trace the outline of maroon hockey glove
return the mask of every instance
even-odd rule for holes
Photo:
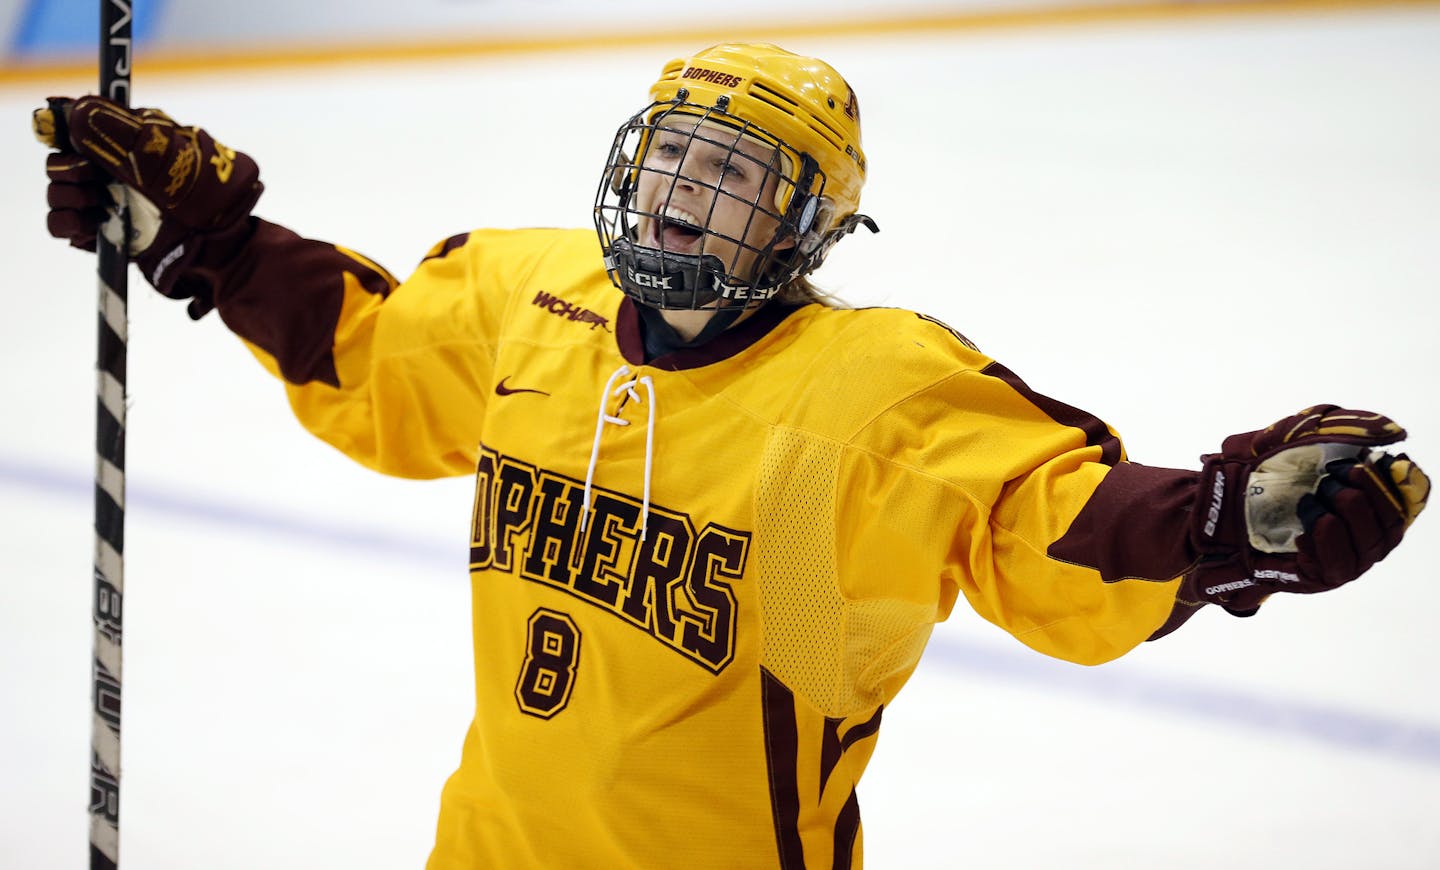
[[[1204,456],[1200,494],[1190,535],[1202,557],[1187,581],[1199,600],[1219,605],[1235,615],[1251,616],[1273,592],[1313,593],[1335,588],[1356,578],[1389,553],[1424,506],[1429,492],[1429,478],[1403,454],[1392,455],[1376,449],[1403,440],[1407,434],[1397,423],[1381,415],[1324,405],[1304,410],[1265,429],[1227,437],[1220,453]]]
[[[250,157],[221,145],[202,129],[179,126],[164,113],[153,109],[127,109],[98,96],[77,99],[51,98],[48,108],[35,112],[35,133],[42,142],[61,151],[47,157],[50,234],[92,251],[99,233],[119,245],[122,224],[115,216],[119,199],[125,199],[131,230],[127,248],[148,281],[168,297],[191,300],[190,315],[197,318],[213,308],[210,286],[182,280],[186,266],[195,261],[208,245],[235,245],[247,226],[247,217],[263,190],[257,166]]]
[[[68,240],[73,247],[94,252],[99,228],[107,217],[106,209],[114,205],[106,186],[108,178],[87,159],[75,153],[62,153],[47,154],[46,170],[50,181],[47,193],[49,211],[47,223],[51,236]]]

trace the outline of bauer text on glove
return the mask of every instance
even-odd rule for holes
[[[1380,449],[1404,439],[1406,433],[1397,423],[1382,415],[1324,405],[1306,409],[1262,430],[1227,437],[1220,453],[1205,456],[1190,537],[1201,558],[1187,580],[1192,595],[1241,616],[1252,614],[1274,592],[1314,593],[1331,589],[1355,579],[1392,551],[1424,506],[1429,492],[1429,478],[1404,454],[1392,454]]]

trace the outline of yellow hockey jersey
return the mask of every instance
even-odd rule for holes
[[[294,411],[307,428],[365,466],[401,477],[475,476],[471,540],[476,711],[458,768],[444,788],[431,868],[860,867],[861,831],[856,786],[875,745],[883,711],[915,667],[935,622],[946,618],[960,594],[976,612],[1042,653],[1085,664],[1109,661],[1156,633],[1176,609],[1177,580],[1193,559],[1183,535],[1196,475],[1125,463],[1119,439],[1099,420],[1040,395],[943,325],[907,310],[769,305],[704,346],[646,361],[638,312],[607,279],[594,233],[584,230],[475,231],[441,243],[401,284],[363,257],[259,221],[242,254],[196,278],[213,283],[221,316],[284,381]]]

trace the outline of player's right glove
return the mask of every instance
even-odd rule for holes
[[[1237,615],[1251,616],[1273,592],[1313,593],[1333,589],[1356,578],[1390,553],[1425,505],[1431,487],[1428,477],[1404,454],[1391,454],[1378,449],[1405,439],[1406,431],[1386,416],[1325,405],[1307,409],[1258,431],[1228,437],[1219,453],[1205,456],[1199,498],[1192,522],[1191,539],[1202,558],[1186,581],[1193,595]]]
[[[176,299],[190,299],[189,316],[198,319],[214,307],[210,285],[184,279],[186,267],[203,257],[208,246],[235,246],[263,189],[257,165],[250,157],[221,145],[202,129],[181,126],[156,109],[128,109],[99,96],[76,99],[54,98],[34,114],[34,131],[42,143],[59,151],[47,156],[49,232],[77,247],[93,251],[98,234],[120,247],[122,241],[148,281],[162,293]],[[128,211],[129,240],[123,240],[125,221],[119,213]]]

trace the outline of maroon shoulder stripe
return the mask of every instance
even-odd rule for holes
[[[470,233],[466,232],[451,236],[442,242],[434,246],[422,259],[422,263],[432,259],[443,258],[456,249],[464,245],[468,240]]]
[[[1034,391],[1012,371],[997,362],[993,362],[980,373],[1003,380],[1028,401],[1056,422],[1086,432],[1086,446],[1101,446],[1102,452],[1100,460],[1103,464],[1113,466],[1120,462],[1122,454],[1121,443],[1100,419],[1082,410],[1050,398]]]

